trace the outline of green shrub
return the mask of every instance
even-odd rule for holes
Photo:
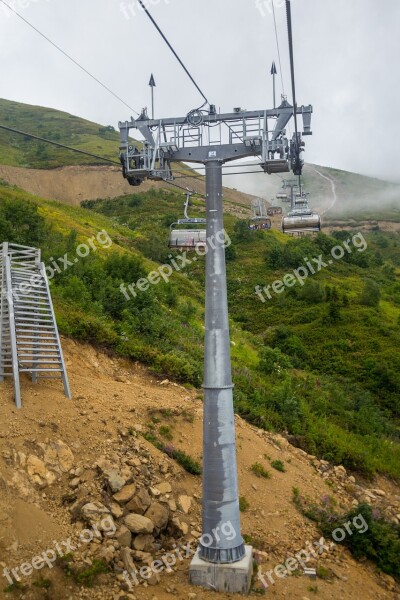
[[[239,508],[241,512],[246,512],[248,509],[250,505],[248,501],[245,496],[240,496],[239,499]]]
[[[375,307],[378,306],[381,298],[381,293],[380,286],[374,280],[370,279],[365,279],[364,286],[360,298],[360,304],[367,306]]]
[[[271,477],[271,474],[265,469],[261,463],[257,462],[251,466],[251,471],[258,477],[268,479]]]
[[[271,348],[269,345],[261,350],[259,354],[260,360],[259,367],[262,372],[268,375],[273,374],[282,375],[284,370],[292,368],[292,365],[288,356],[282,353],[279,348]]]
[[[282,461],[280,460],[275,460],[271,462],[271,466],[275,469],[281,472],[285,472],[286,470],[286,469]]]
[[[173,435],[170,427],[166,426],[160,426],[158,431],[161,436],[170,441],[173,439]]]
[[[400,525],[393,525],[385,520],[379,510],[374,509],[368,504],[361,504],[345,514],[340,514],[336,512],[335,504],[330,497],[324,497],[321,506],[309,502],[303,498],[296,491],[295,500],[296,506],[304,515],[317,523],[324,536],[335,538],[335,530],[342,529],[346,534],[340,543],[348,548],[356,559],[368,559],[374,562],[383,572],[388,574],[400,581]],[[347,533],[346,524],[350,527],[352,534]]]
[[[195,475],[201,475],[202,469],[201,465],[194,459],[183,451],[166,447],[165,451],[169,456],[175,460],[189,473]]]

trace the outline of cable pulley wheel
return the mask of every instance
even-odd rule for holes
[[[187,117],[187,121],[190,125],[194,127],[198,127],[202,125],[204,120],[204,118],[203,114],[199,109],[195,109],[188,113]]]

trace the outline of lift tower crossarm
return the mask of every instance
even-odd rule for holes
[[[261,156],[260,167],[269,174],[289,172],[304,143],[296,137],[289,141],[286,136],[286,127],[295,112],[293,108],[285,99],[278,108],[252,111],[243,111],[239,109],[231,113],[216,114],[195,110],[183,117],[156,119],[150,119],[144,110],[139,118],[119,123],[121,138],[121,160],[125,176],[132,185],[138,185],[147,178],[155,180],[172,179],[171,162],[181,162],[203,163],[213,159],[222,163],[252,156]],[[301,106],[296,109],[297,115],[302,115],[304,135],[311,135],[312,106]],[[227,139],[210,139],[216,125],[226,125],[228,132]],[[131,129],[139,130],[145,140],[141,149],[133,145],[130,136]]]

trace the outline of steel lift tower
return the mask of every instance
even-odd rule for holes
[[[206,259],[206,304],[205,327],[203,473],[203,535],[190,572],[191,582],[218,590],[247,593],[252,565],[251,548],[245,548],[240,528],[232,382],[224,236],[218,235],[223,230],[222,166],[227,162],[251,156],[260,156],[260,167],[267,173],[293,172],[300,176],[302,165],[300,153],[304,145],[300,132],[289,141],[286,137],[286,127],[295,112],[303,118],[303,135],[311,135],[312,106],[302,106],[295,109],[284,99],[280,107],[271,110],[241,111],[225,114],[216,114],[212,105],[209,111],[196,110],[183,117],[151,120],[144,111],[138,119],[119,123],[121,138],[121,159],[124,177],[133,185],[138,185],[146,179],[161,180],[173,180],[171,165],[174,161],[205,164],[206,178],[206,203],[207,241],[213,240],[213,244],[208,243]],[[131,130],[139,131],[145,139],[140,148],[130,141]],[[227,132],[225,140],[220,132],[224,126]]]
[[[263,171],[270,174],[291,172],[300,178],[303,165],[301,155],[304,145],[301,135],[311,135],[312,106],[296,106],[290,0],[286,1],[292,81],[293,106],[283,97],[280,106],[269,110],[245,111],[237,107],[232,113],[218,114],[215,106],[210,103],[141,0],[138,1],[205,101],[202,107],[191,111],[185,117],[150,119],[145,108],[139,118],[119,123],[121,138],[120,158],[124,176],[132,186],[139,186],[145,179],[173,181],[172,163],[195,163],[205,165],[206,185],[206,277],[204,375],[203,468],[203,514],[202,535],[197,552],[190,566],[190,582],[217,591],[244,593],[249,591],[252,573],[252,548],[245,545],[241,534],[236,456],[234,416],[225,255],[226,238],[223,221],[222,168],[227,162],[250,157],[258,157]],[[286,136],[286,127],[294,116],[294,134],[290,141]],[[139,131],[145,141],[135,144],[131,139],[131,130]],[[297,118],[302,115],[303,131],[299,132]],[[176,239],[187,239],[187,235],[175,235]],[[176,248],[188,249],[178,242]]]

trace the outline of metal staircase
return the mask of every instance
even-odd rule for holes
[[[71,395],[57,326],[44,264],[41,260],[41,252],[37,249],[4,242],[0,247],[0,383],[6,377],[13,377],[16,407],[21,408],[20,373],[28,373],[34,383],[41,379],[62,379],[65,395],[71,400]]]

